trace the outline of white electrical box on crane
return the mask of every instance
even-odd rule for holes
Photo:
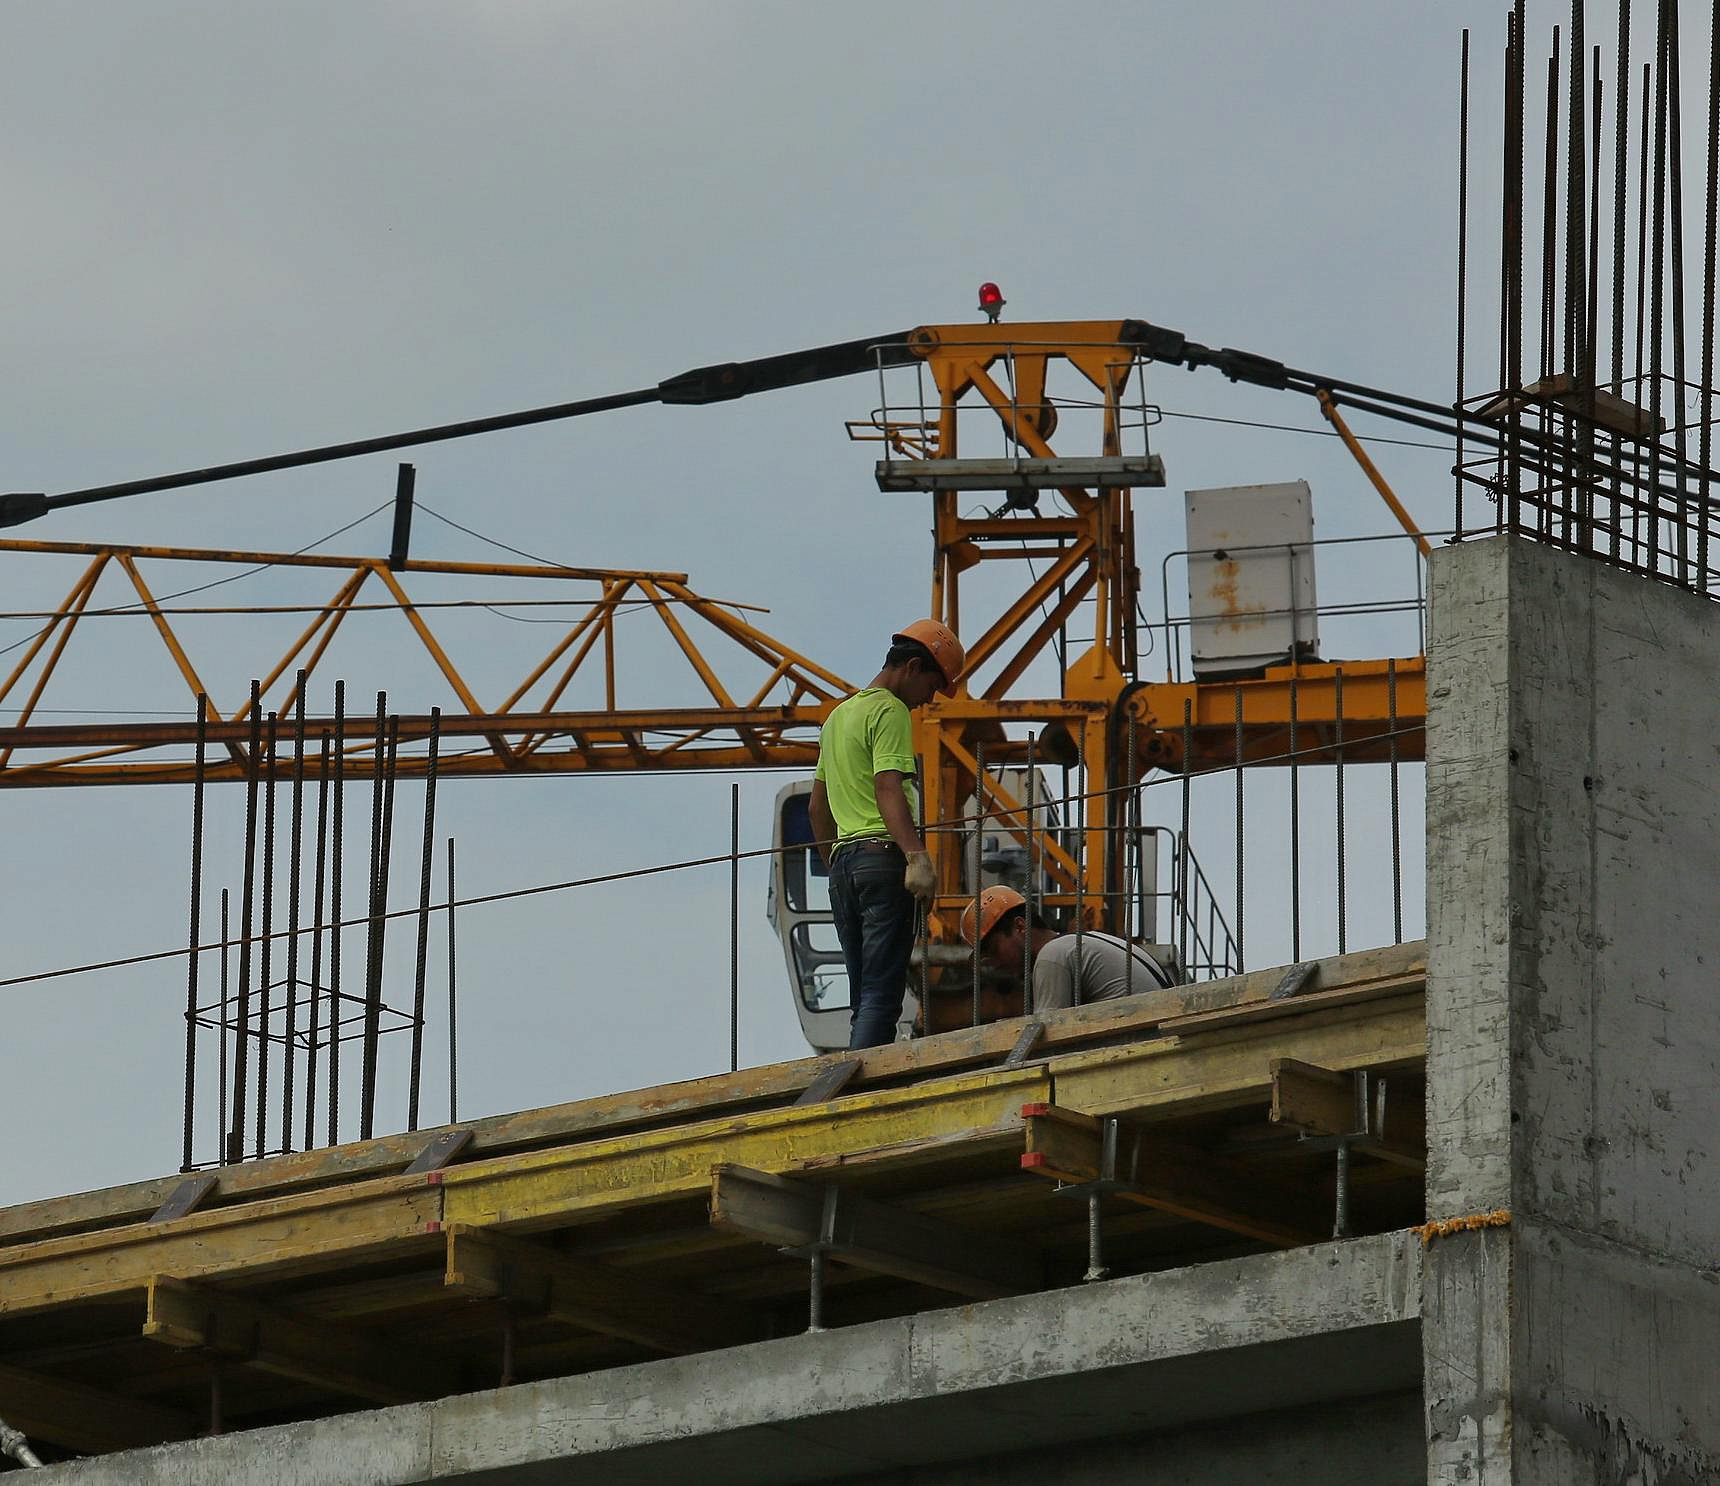
[[[1264,667],[1319,656],[1311,491],[1305,480],[1284,483],[1187,491],[1185,497],[1192,664],[1196,678],[1257,673]]]

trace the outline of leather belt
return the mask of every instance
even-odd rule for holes
[[[836,854],[851,849],[869,851],[901,851],[892,839],[880,837],[871,838],[861,838],[839,843],[835,849]]]

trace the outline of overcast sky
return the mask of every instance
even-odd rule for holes
[[[5,287],[0,488],[49,492],[637,387],[696,365],[973,317],[976,284],[996,279],[1016,320],[1141,317],[1333,374],[1443,400],[1451,395],[1459,29],[1476,27],[1477,182],[1488,186],[1505,7],[1499,0],[1176,3],[654,3],[650,0],[86,3],[7,6],[0,22],[0,281]],[[926,511],[919,497],[881,495],[842,421],[868,414],[877,389],[856,380],[701,409],[651,407],[417,451],[423,503],[484,534],[563,563],[685,570],[705,593],[770,607],[763,626],[849,679],[868,679],[891,627],[926,611]],[[728,881],[720,869],[471,910],[461,919],[462,1114],[504,1111],[714,1071],[727,1066]],[[0,1202],[155,1175],[178,1165],[184,970],[173,962],[7,990]],[[3,977],[184,943],[188,790],[8,792]],[[486,892],[727,850],[729,779],[456,782],[441,793],[442,827],[459,838],[463,891]],[[10,536],[260,549],[303,547],[390,498],[396,455],[57,514]],[[1322,536],[1388,530],[1379,502],[1330,440],[1169,418],[1155,433],[1170,488],[1139,494],[1150,610],[1188,488],[1308,478]],[[117,619],[79,633],[40,715],[189,710],[184,688],[139,624]],[[743,1062],[802,1052],[779,951],[764,922],[764,874],[748,868],[742,906]],[[401,712],[453,703],[394,615],[366,620],[328,665],[367,704],[381,685]],[[487,614],[449,623],[450,645],[486,701],[497,701],[555,632]],[[1314,426],[1309,403],[1161,370],[1148,390],[1166,409]],[[187,629],[225,704],[284,647],[282,630],[228,620]],[[1450,522],[1449,460],[1438,451],[1380,446],[1379,462],[1426,527]],[[2,555],[8,611],[56,603],[77,574],[77,559]],[[211,799],[208,884],[237,883],[242,790]],[[1323,597],[1405,589],[1411,569],[1322,558]],[[269,574],[225,586],[203,602],[318,603],[333,587]],[[421,793],[401,787],[394,900],[414,899]],[[498,552],[421,514],[415,555],[484,560]],[[766,845],[777,776],[743,778],[743,847]],[[695,678],[624,675],[622,695],[698,704]],[[386,551],[385,513],[344,534],[328,551]],[[411,941],[390,942],[390,999],[410,989]],[[1351,945],[1391,937],[1372,896]],[[429,1065],[441,1069],[443,1024],[432,1021]],[[401,1122],[392,1082],[381,1123]],[[33,627],[5,619],[0,646]]]

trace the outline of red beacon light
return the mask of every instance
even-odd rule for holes
[[[978,295],[978,310],[986,316],[989,322],[994,323],[998,321],[1000,313],[1006,302],[997,284],[990,282],[980,284]]]

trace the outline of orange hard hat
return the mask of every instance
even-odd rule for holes
[[[1022,894],[1009,886],[995,885],[982,890],[977,906],[980,927],[977,939],[981,943],[1005,915],[1026,903]],[[969,903],[961,918],[960,931],[963,941],[971,945],[977,943],[974,932],[975,904]]]
[[[943,695],[953,698],[956,685],[965,664],[965,653],[962,645],[953,630],[938,620],[928,618],[914,621],[892,636],[892,643],[914,641],[924,646],[930,653],[944,677],[946,683],[940,690]]]

